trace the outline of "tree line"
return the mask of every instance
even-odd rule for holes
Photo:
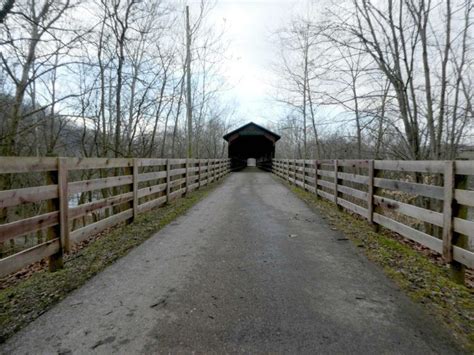
[[[352,0],[343,2],[337,1],[315,2],[275,34],[280,44],[280,54],[275,66],[276,83],[275,98],[285,109],[285,113],[274,126],[283,133],[285,139],[281,142],[278,153],[281,157],[300,158],[339,158],[454,159],[462,147],[472,141],[474,127],[473,110],[474,77],[473,6],[473,0]]]
[[[186,157],[186,46],[184,12],[184,3],[165,0],[15,0],[5,2],[0,12],[0,156],[48,156],[52,155],[118,157]],[[232,117],[232,107],[219,95],[226,87],[221,66],[225,53],[223,30],[217,29],[207,21],[213,5],[209,0],[203,0],[191,8],[190,32],[192,39],[191,55],[193,72],[190,88],[193,117],[193,157],[221,157],[226,153],[221,136],[227,131]]]

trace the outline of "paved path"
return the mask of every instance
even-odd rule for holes
[[[331,230],[324,220],[267,173],[242,172],[232,174],[224,183],[190,211],[83,286],[8,341],[0,351],[7,353],[191,353],[229,353],[242,352],[251,353],[396,354],[458,353],[450,339],[422,309],[408,300],[383,274],[379,268],[367,261],[350,242],[342,240],[339,232]]]

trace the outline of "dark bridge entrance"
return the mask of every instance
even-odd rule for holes
[[[267,165],[271,164],[271,160],[275,155],[275,144],[280,138],[280,136],[252,122],[247,124],[227,134],[223,137],[228,143],[228,157],[231,158],[232,164],[232,168],[242,168],[247,166],[248,159],[253,158],[256,160],[257,166]]]

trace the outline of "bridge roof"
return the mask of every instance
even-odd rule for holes
[[[223,138],[227,141],[231,140],[232,137],[236,135],[269,135],[273,138],[275,142],[279,140],[281,137],[277,134],[253,122],[250,122],[230,132],[223,136]]]

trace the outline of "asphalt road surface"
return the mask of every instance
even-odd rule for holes
[[[86,284],[10,339],[0,350],[4,353],[115,353],[127,354],[142,353],[266,353],[377,354],[449,354],[461,352],[443,328],[418,305],[413,303],[348,241],[337,231],[332,230],[325,221],[269,174],[252,170],[231,174],[225,182],[188,212]]]

